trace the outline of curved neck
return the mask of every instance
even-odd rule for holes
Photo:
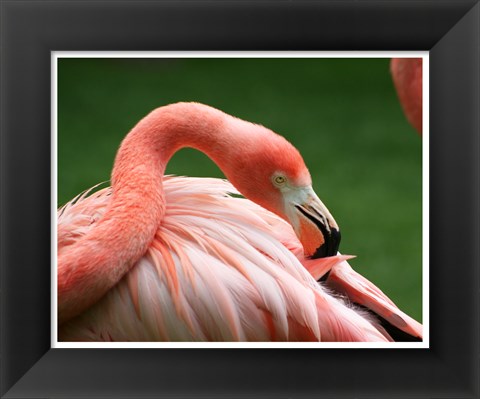
[[[177,103],[154,110],[137,124],[126,137],[119,148],[112,173],[112,184],[114,191],[114,195],[124,189],[130,192],[137,190],[144,192],[137,179],[141,180],[143,184],[154,184],[157,188],[161,188],[160,182],[165,171],[166,165],[175,152],[184,147],[191,147],[202,151],[221,167],[226,164],[236,138],[232,130],[236,124],[255,126],[230,116],[216,109],[201,104],[191,103]],[[142,180],[147,177],[147,181]]]
[[[242,131],[242,145],[248,137],[248,131],[262,128],[247,122],[239,120],[211,107],[193,103],[179,103],[156,109],[139,122],[125,138],[117,154],[112,174],[112,198],[104,215],[92,231],[63,253],[61,251],[58,260],[58,295],[59,323],[64,322],[85,310],[96,302],[126,274],[135,263],[146,251],[153,238],[164,215],[165,205],[162,182],[166,164],[174,153],[182,147],[193,147],[205,153],[225,172],[225,166],[240,143],[236,132]]]

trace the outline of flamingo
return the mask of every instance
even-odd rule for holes
[[[238,119],[212,107],[197,103],[177,103],[155,109],[138,123],[124,139],[117,153],[111,177],[112,186],[96,191],[94,187],[61,207],[58,212],[58,336],[60,341],[353,341],[388,342],[394,340],[393,329],[421,340],[422,326],[399,309],[375,286],[352,269],[347,261],[351,257],[338,253],[340,234],[336,221],[311,187],[311,177],[301,156],[294,146],[281,136],[262,126]],[[229,180],[164,176],[166,164],[173,154],[182,147],[192,147],[204,152],[219,166]]]
[[[417,130],[420,135],[422,134],[422,58],[393,58],[390,63],[390,67],[393,80],[399,99],[407,119],[413,127]]]

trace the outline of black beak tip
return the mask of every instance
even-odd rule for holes
[[[341,239],[341,235],[339,230],[332,228],[330,234],[326,237],[325,241],[315,252],[312,256],[312,259],[321,258],[332,256],[336,255],[338,251]]]

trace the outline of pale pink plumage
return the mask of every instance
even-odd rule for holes
[[[298,235],[313,249],[327,239],[318,234],[311,219],[303,218],[297,225],[297,235],[285,219],[283,209],[277,189],[272,189],[270,179],[262,180],[264,172],[273,164],[275,174],[280,164],[288,177],[308,196],[303,203],[307,212],[314,212],[314,205],[324,213],[323,222],[336,226],[328,212],[311,191],[305,190],[310,178],[301,158],[289,143],[262,127],[244,122],[200,104],[177,104],[156,110],[139,123],[126,138],[117,156],[112,179],[113,187],[82,195],[60,209],[58,215],[58,274],[59,340],[71,341],[385,341],[392,340],[375,319],[366,312],[355,307],[315,280],[330,271],[326,285],[337,279],[341,293],[391,319],[399,321],[390,314],[402,314],[379,290],[364,301],[366,290],[375,291],[375,286],[346,268],[346,257],[339,255],[322,259],[306,259]],[[205,151],[248,196],[279,214],[282,218],[246,199],[228,195],[239,192],[224,180],[162,176],[165,166],[173,152],[183,144]],[[421,327],[412,330],[421,337]],[[390,307],[375,306],[386,301]],[[272,158],[276,153],[281,159]]]
[[[78,317],[62,325],[59,331],[59,339],[70,341],[202,341],[206,340],[223,341],[319,340],[330,341],[386,341],[385,337],[377,331],[371,318],[330,295],[321,287],[285,245],[300,245],[290,225],[275,215],[246,199],[228,196],[237,191],[225,180],[176,177],[166,177],[164,183],[166,210],[164,218],[147,253],[113,289],[95,305]],[[59,211],[58,232],[61,253],[95,226],[95,222],[103,215],[110,199],[111,189],[107,188],[66,205]],[[314,260],[310,262],[331,264],[331,258]]]

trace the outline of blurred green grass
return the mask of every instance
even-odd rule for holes
[[[422,319],[421,297],[422,289],[422,167],[421,139],[405,119],[391,81],[388,59],[66,59],[58,60],[58,205],[63,204],[85,189],[108,179],[115,153],[121,140],[137,121],[154,108],[178,101],[195,101],[208,104],[240,118],[265,125],[290,140],[301,152],[311,173],[316,191],[335,217],[342,230],[341,253],[358,255],[351,263],[354,268],[375,283],[396,302],[399,307],[418,320]],[[205,155],[190,149],[183,149],[174,156],[167,168],[167,174],[222,177],[222,173]]]

